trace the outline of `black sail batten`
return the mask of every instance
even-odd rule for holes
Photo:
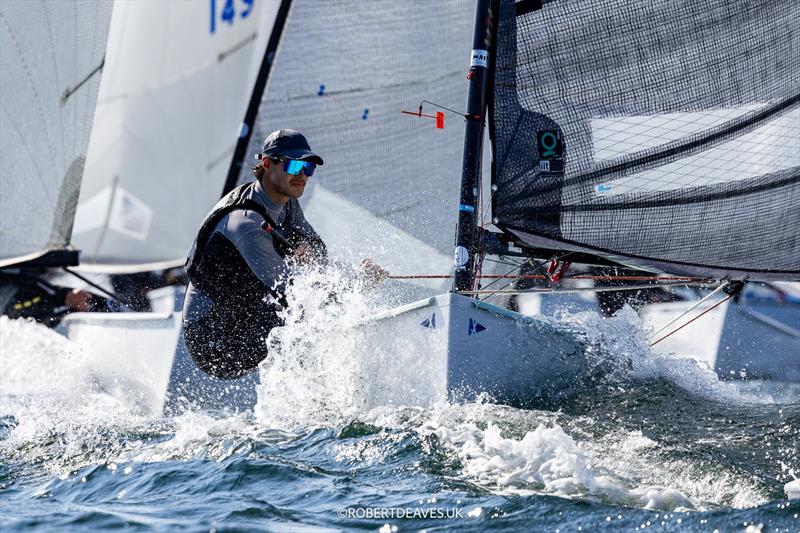
[[[492,148],[493,222],[519,245],[532,249],[555,249],[592,254],[648,270],[684,275],[769,281],[800,280],[800,161],[800,4],[789,1],[654,0],[648,3],[544,2],[500,0],[497,48],[489,113]]]
[[[247,159],[247,151],[254,125],[275,56],[292,2],[292,0],[282,0],[276,18],[259,70],[245,115],[241,133],[236,145],[234,153],[223,190],[221,196],[223,196],[232,190],[236,186]]]
[[[46,250],[33,254],[6,260],[0,260],[0,269],[6,269],[47,268],[52,268],[79,265],[79,250],[58,249],[56,250]]]

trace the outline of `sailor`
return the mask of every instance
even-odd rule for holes
[[[317,166],[323,164],[323,159],[312,151],[305,137],[295,130],[283,129],[271,133],[264,142],[257,164],[253,167],[254,180],[235,189],[221,199],[203,221],[186,265],[189,283],[184,304],[183,324],[186,346],[196,364],[205,372],[221,379],[234,379],[254,370],[267,354],[266,338],[273,327],[282,324],[277,312],[284,303],[283,288],[288,272],[287,260],[298,264],[325,263],[327,259],[326,245],[305,218],[298,201]]]
[[[112,302],[85,290],[59,286],[49,282],[44,276],[46,272],[21,268],[0,270],[0,313],[11,318],[26,318],[33,319],[50,327],[56,326],[65,315],[71,312],[106,312],[114,310]]]

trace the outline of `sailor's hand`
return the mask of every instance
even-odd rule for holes
[[[86,312],[90,310],[92,297],[88,292],[78,289],[74,289],[66,294],[64,303],[71,311]]]
[[[374,287],[389,277],[389,273],[376,264],[375,262],[368,258],[363,260],[359,267],[361,280],[369,287]]]
[[[292,257],[295,262],[300,265],[305,265],[313,263],[317,260],[317,255],[312,245],[306,241],[302,241],[296,248]]]

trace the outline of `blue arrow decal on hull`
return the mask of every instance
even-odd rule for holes
[[[436,329],[436,325],[435,312],[430,318],[426,318],[421,324],[420,322],[420,326],[431,329]]]
[[[469,321],[468,335],[470,336],[481,332],[486,330],[487,328],[476,321],[470,318]]]

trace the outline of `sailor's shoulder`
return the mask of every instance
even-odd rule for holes
[[[222,233],[229,237],[235,242],[244,235],[255,232],[267,235],[262,229],[262,224],[265,220],[260,214],[253,210],[247,209],[237,209],[225,214],[225,215],[216,226],[215,231]]]

